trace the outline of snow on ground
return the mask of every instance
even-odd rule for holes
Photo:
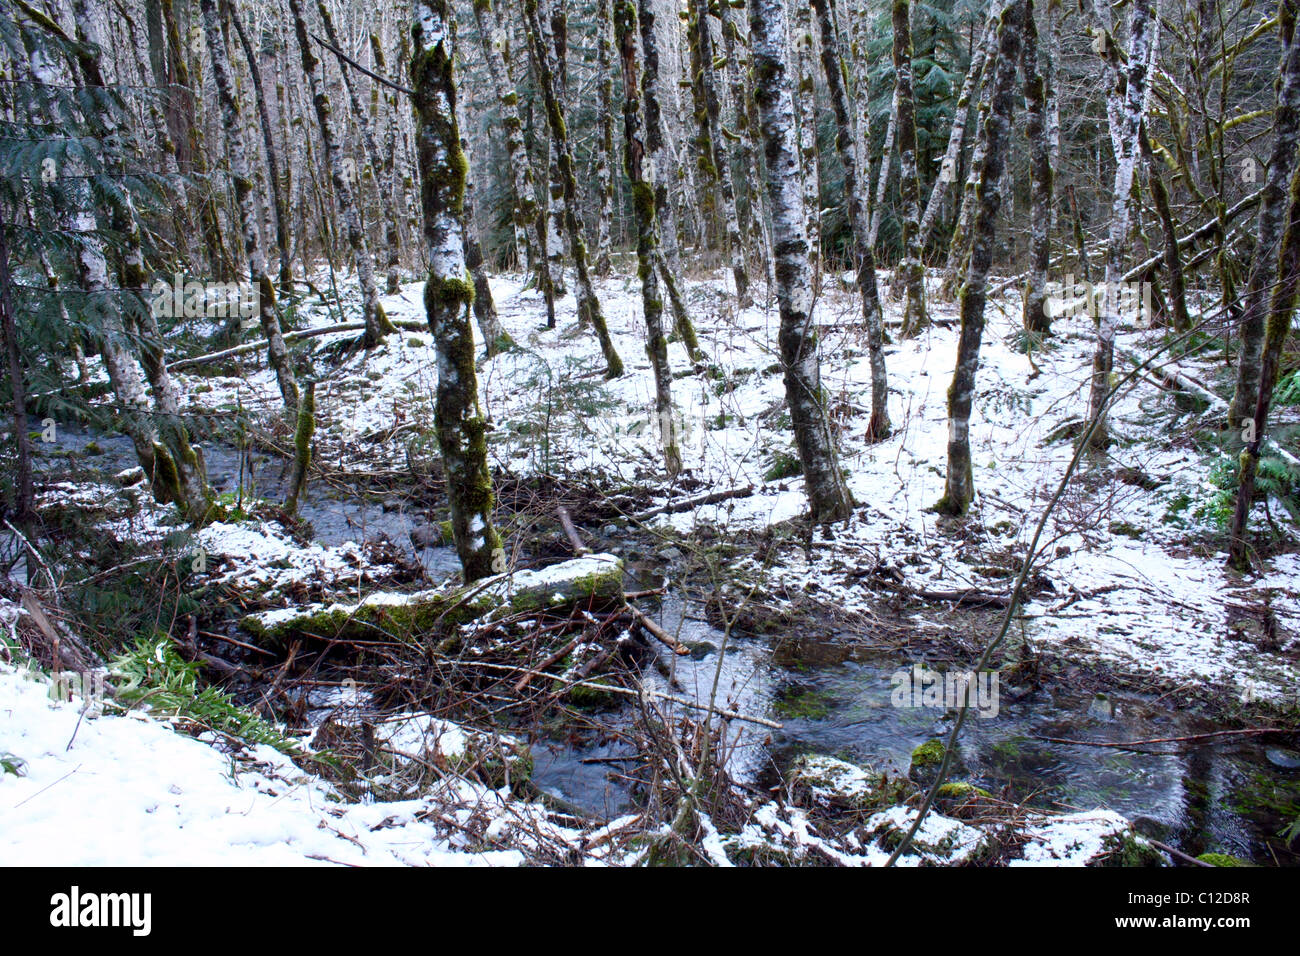
[[[301,771],[278,752],[264,747],[235,758],[139,712],[82,718],[82,701],[62,702],[51,699],[49,681],[0,664],[0,754],[23,774],[0,771],[0,865],[276,866],[313,864],[386,865],[519,865],[524,856],[513,849],[472,852],[453,846],[435,825],[420,822],[416,815],[437,806],[436,800],[364,804],[342,803],[319,778]]]
[[[870,365],[853,298],[830,276],[817,310],[822,330],[823,373],[853,494],[862,506],[847,527],[819,537],[810,550],[787,549],[767,574],[849,609],[869,608],[880,596],[861,576],[842,572],[900,563],[909,587],[1006,589],[1010,583],[993,568],[1025,550],[1039,514],[1073,454],[1071,440],[1048,438],[1085,413],[1093,336],[1088,317],[1058,318],[1052,348],[1027,356],[1013,346],[1019,327],[1018,298],[1012,293],[989,303],[971,432],[979,532],[954,534],[928,509],[943,495],[947,434],[946,393],[955,359],[957,307],[930,299],[936,325],[914,340],[897,340],[887,348],[893,437],[869,446],[861,431],[869,405]],[[498,276],[491,283],[502,322],[522,348],[481,364],[480,398],[493,424],[490,451],[498,467],[516,472],[576,475],[661,486],[663,500],[757,484],[755,495],[657,518],[658,523],[686,535],[703,521],[738,529],[776,524],[804,512],[800,478],[763,479],[793,454],[774,339],[779,318],[771,302],[736,313],[721,281],[688,282],[689,301],[710,368],[672,383],[686,470],[675,487],[664,484],[638,288],[629,276],[605,280],[599,287],[606,317],[628,372],[607,383],[596,337],[577,328],[572,294],[559,301],[557,329],[543,328],[543,301],[519,276]],[[1208,465],[1185,437],[1190,430],[1212,426],[1148,382],[1139,382],[1113,409],[1116,444],[1108,474],[1077,476],[1043,535],[1044,570],[1054,588],[1027,604],[1031,640],[1175,682],[1205,681],[1276,701],[1295,694],[1297,635],[1300,631],[1300,565],[1295,554],[1280,555],[1257,581],[1244,583],[1224,571],[1225,554],[1205,548]],[[369,356],[355,356],[318,385],[319,435],[333,459],[378,460],[394,468],[431,449],[415,440],[415,425],[428,424],[434,381],[432,342],[427,332],[402,331]],[[275,382],[263,367],[241,379],[184,378],[191,401],[206,407],[275,405]],[[1237,634],[1232,623],[1266,600],[1277,618],[1281,645],[1267,650]],[[394,319],[422,320],[422,285],[413,283],[383,302]],[[1120,334],[1119,352],[1155,344],[1157,333],[1130,328]],[[669,358],[678,372],[690,367],[683,347],[674,341]],[[1182,367],[1205,381],[1219,371],[1188,360]],[[328,324],[329,317],[308,311],[311,324]],[[896,318],[898,305],[886,299],[886,319]],[[326,349],[338,335],[314,340]],[[1135,481],[1116,478],[1122,467]]]

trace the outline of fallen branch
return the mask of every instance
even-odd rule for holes
[[[177,360],[168,364],[168,371],[174,371],[220,361],[242,355],[260,351],[266,347],[265,342],[257,341],[239,345],[213,353]],[[282,337],[285,342],[293,342],[334,333],[365,330],[365,322],[350,322],[325,327],[285,332]],[[414,331],[427,331],[427,325],[422,321],[394,319],[393,324],[399,328]]]
[[[633,521],[642,521],[659,515],[682,512],[704,505],[715,504],[723,501],[748,497],[753,495],[755,488],[754,484],[742,487],[713,493],[687,499],[681,499],[644,511],[632,516]]]
[[[557,511],[561,526],[569,542],[575,556],[580,557],[590,553],[590,549],[583,544],[574,525],[571,517],[566,507],[558,504]]]
[[[1231,736],[1241,736],[1274,733],[1289,733],[1289,731],[1276,728],[1250,728],[1244,729],[1219,731],[1178,737],[1156,738],[1141,740],[1118,742],[1100,742],[1062,738],[1040,737],[1043,741],[1052,743],[1120,749],[1129,749],[1152,744],[1193,742],[1207,739]]]
[[[686,655],[690,653],[689,649],[683,645],[642,612],[630,605],[625,605],[626,610],[630,613],[637,626],[649,635],[664,644],[677,655]]]

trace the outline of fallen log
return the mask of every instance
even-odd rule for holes
[[[177,360],[168,364],[168,371],[176,371],[211,363],[264,350],[267,346],[263,340],[243,344],[212,353]],[[286,343],[298,341],[334,333],[365,330],[365,322],[352,322],[317,328],[284,332],[282,338]],[[422,321],[394,319],[393,323],[397,328],[412,331],[427,331],[428,325]]]
[[[445,629],[477,619],[490,619],[498,613],[524,614],[586,603],[621,608],[624,603],[622,560],[610,554],[594,554],[535,570],[517,571],[479,581],[470,586],[452,590],[428,590],[412,593],[376,592],[355,603],[320,604],[255,613],[242,618],[241,627],[265,646],[281,648],[297,637],[345,641],[378,635],[412,641],[440,628]]]

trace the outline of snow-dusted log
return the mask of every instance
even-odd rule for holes
[[[267,274],[265,256],[261,247],[258,229],[259,215],[254,203],[253,184],[243,141],[239,134],[239,107],[235,93],[231,66],[222,36],[216,0],[200,0],[201,17],[212,62],[213,78],[221,108],[222,125],[226,138],[227,154],[236,206],[241,225],[252,287],[257,290],[258,317],[267,343],[268,361],[275,374],[287,415],[291,420],[297,415],[299,395],[279,321],[275,289]]]
[[[812,322],[813,290],[795,126],[795,116],[785,52],[785,8],[783,0],[750,0],[750,33],[755,65],[755,97],[759,107],[765,150],[768,202],[773,222],[773,246],[780,318],[779,349],[784,372],[785,389],[812,517],[817,522],[841,521],[850,514],[854,504],[842,474],[821,386],[817,338]]]
[[[902,331],[904,336],[914,335],[930,324],[925,302],[924,278],[925,274],[920,241],[920,189],[917,162],[917,145],[912,67],[912,46],[910,24],[910,6],[907,0],[893,0],[892,16],[893,28],[893,53],[897,110],[897,132],[900,163],[900,197],[903,207],[902,230],[903,259],[898,269],[905,296]]]
[[[1132,186],[1140,151],[1139,132],[1149,97],[1158,44],[1158,0],[1133,0],[1129,24],[1129,47],[1121,91],[1117,86],[1108,97],[1112,142],[1116,156],[1105,274],[1105,292],[1101,305],[1089,400],[1089,418],[1099,420],[1089,443],[1096,448],[1105,448],[1109,443],[1105,404],[1110,391],[1115,337],[1118,325],[1119,287],[1121,283],[1133,203]]]
[[[862,172],[858,166],[857,135],[843,79],[847,72],[835,26],[834,0],[812,0],[818,19],[821,38],[821,58],[829,93],[837,124],[837,147],[844,170],[847,213],[856,244],[857,275],[864,325],[868,336],[872,382],[872,406],[867,435],[870,440],[879,440],[888,436],[890,429],[887,376],[884,354],[883,318],[876,281],[874,253],[869,240],[869,224]]]
[[[537,0],[524,0],[529,40],[546,111],[563,191],[563,214],[576,274],[575,286],[580,321],[586,320],[594,328],[606,362],[606,377],[615,379],[623,374],[623,365],[608,330],[601,305],[591,280],[586,249],[577,213],[578,193],[574,162],[560,103],[558,79],[552,68],[548,47],[542,40]]]
[[[643,310],[647,329],[647,349],[655,380],[656,410],[665,465],[670,476],[676,476],[682,464],[671,394],[672,375],[668,360],[667,341],[663,327],[663,305],[657,280],[658,240],[656,226],[653,182],[647,179],[644,169],[645,150],[642,132],[640,92],[640,67],[637,55],[636,0],[616,0],[613,15],[615,36],[622,70],[624,95],[624,168],[632,187],[633,207],[637,230],[638,274],[641,282]]]
[[[948,393],[949,421],[948,456],[945,493],[935,510],[955,516],[965,515],[974,496],[969,431],[984,320],[988,274],[992,260],[996,218],[1003,198],[999,184],[1008,149],[1016,74],[1026,20],[1033,16],[1032,0],[1011,0],[1000,17],[997,53],[991,64],[990,109],[983,125],[982,165],[976,170],[978,205],[974,220],[971,250],[961,297],[961,326],[954,377]]]
[[[592,554],[540,569],[504,573],[457,590],[430,590],[411,593],[378,592],[352,604],[334,603],[262,612],[244,617],[240,626],[267,647],[282,647],[296,637],[309,636],[326,640],[376,640],[384,637],[419,640],[436,631],[499,613],[525,613],[569,607],[576,603],[614,608],[624,605],[622,560],[610,554]],[[419,0],[422,7],[430,0]]]
[[[505,554],[492,521],[494,494],[487,460],[486,421],[478,401],[472,329],[469,314],[474,289],[467,277],[464,253],[463,206],[467,167],[457,123],[449,0],[417,0],[412,30],[413,48],[411,75],[417,121],[416,138],[425,239],[430,266],[425,292],[426,313],[437,353],[438,379],[434,421],[447,478],[453,536],[467,583],[505,570]]]

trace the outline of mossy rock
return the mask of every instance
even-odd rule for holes
[[[1131,831],[1126,831],[1108,836],[1103,839],[1104,854],[1100,858],[1100,865],[1106,867],[1163,867],[1167,864],[1161,853],[1152,845]]]
[[[777,718],[783,720],[809,720],[814,721],[826,719],[830,713],[831,698],[827,693],[813,689],[788,687],[779,694],[773,703],[773,711]]]
[[[917,792],[915,786],[904,777],[891,776],[835,757],[819,754],[804,754],[797,759],[792,769],[791,790],[796,802],[811,809],[833,809],[866,812],[901,803]]]

